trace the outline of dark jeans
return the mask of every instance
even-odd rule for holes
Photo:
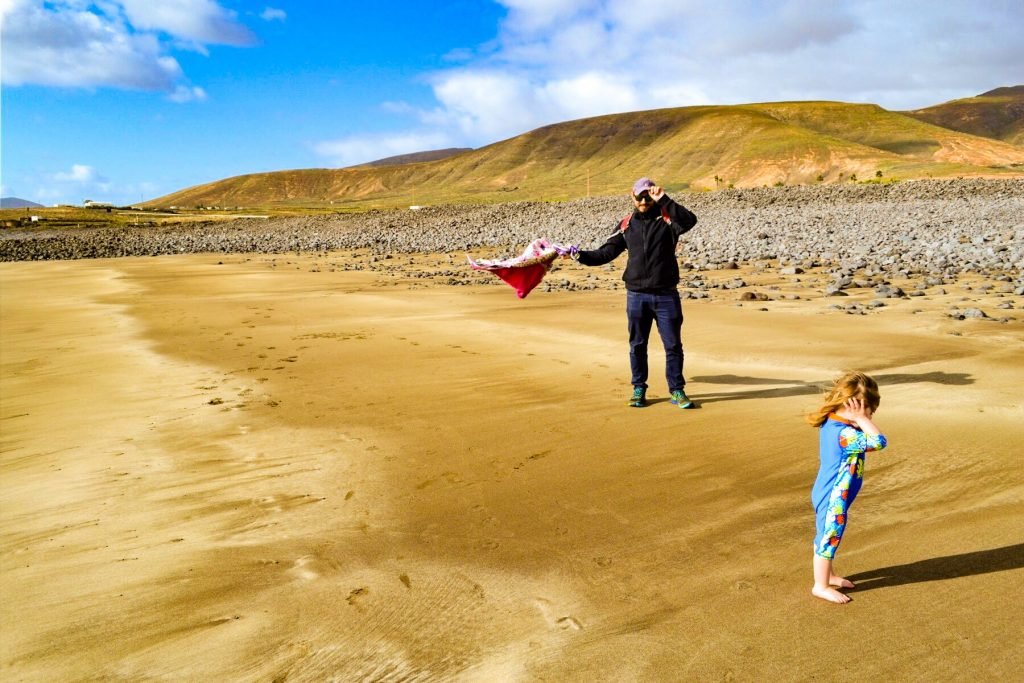
[[[648,345],[652,324],[655,320],[666,354],[665,373],[669,391],[682,390],[685,384],[682,373],[684,357],[681,339],[683,315],[678,291],[660,294],[627,291],[627,313],[630,349],[630,360],[633,386],[647,388],[648,368]]]

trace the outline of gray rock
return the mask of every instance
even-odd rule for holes
[[[874,291],[877,296],[885,298],[899,298],[905,295],[904,291],[898,286],[884,284],[875,287]]]

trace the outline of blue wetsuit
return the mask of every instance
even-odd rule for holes
[[[816,513],[815,554],[826,559],[833,559],[848,522],[848,511],[862,485],[865,456],[866,452],[882,450],[888,444],[885,435],[866,435],[852,423],[832,413],[820,428],[820,468],[811,493],[811,501]]]

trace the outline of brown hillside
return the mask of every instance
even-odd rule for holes
[[[187,189],[146,203],[150,206],[323,206],[363,208],[426,204],[528,200],[559,200],[622,193],[638,175],[649,175],[662,181],[670,190],[848,181],[906,179],[927,177],[1024,175],[1024,148],[944,128],[878,106],[832,102],[785,102],[747,105],[685,107],[602,116],[546,126],[488,146],[434,161],[385,166],[294,170],[238,176]]]
[[[922,121],[953,130],[1024,146],[1024,85],[993,89],[976,97],[955,100],[923,109],[906,112],[906,114]]]
[[[414,153],[398,155],[384,158],[362,164],[356,166],[369,166],[374,167],[433,161],[450,157],[464,152],[471,151],[472,148],[445,148],[445,149],[425,151]]]

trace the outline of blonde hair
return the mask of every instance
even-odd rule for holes
[[[834,380],[825,392],[823,405],[817,410],[807,415],[807,420],[812,426],[819,427],[827,421],[829,415],[841,409],[849,399],[856,398],[864,401],[873,413],[880,404],[880,395],[878,386],[875,380],[863,372],[855,371],[846,371]]]

